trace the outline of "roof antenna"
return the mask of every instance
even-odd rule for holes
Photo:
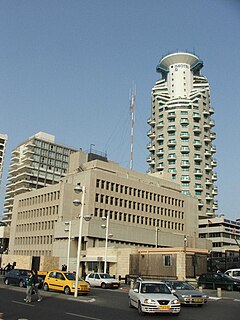
[[[131,89],[130,102],[131,121],[131,134],[130,151],[130,170],[134,169],[133,168],[133,151],[134,133],[134,118],[135,114],[134,113],[135,105],[136,89],[136,85],[133,85],[133,88]]]

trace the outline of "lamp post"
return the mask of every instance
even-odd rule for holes
[[[105,242],[104,259],[104,273],[106,273],[107,269],[107,252],[108,242],[108,238],[113,236],[113,235],[108,233],[109,231],[109,213],[107,216],[103,217],[102,216],[102,220],[106,220],[106,226],[105,224],[101,225],[102,228],[106,230],[105,233]]]
[[[79,199],[75,199],[73,202],[74,205],[77,206],[81,205],[81,208],[79,218],[79,222],[78,241],[77,255],[76,272],[76,277],[75,284],[74,297],[77,297],[78,291],[79,272],[80,266],[80,259],[81,249],[82,235],[83,217],[86,221],[90,221],[91,220],[91,216],[89,215],[83,216],[84,203],[85,193],[85,186],[76,186],[74,189],[75,193],[78,193],[76,194],[82,193],[81,202]]]
[[[68,232],[68,241],[67,256],[67,269],[69,272],[70,256],[70,250],[71,234],[71,225],[72,225],[71,221],[65,221],[65,225],[69,227],[64,229],[66,230],[64,231]]]
[[[160,231],[160,230],[157,226],[156,228],[156,238],[155,247],[158,248],[158,231]]]

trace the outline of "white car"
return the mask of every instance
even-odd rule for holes
[[[146,313],[166,313],[179,314],[181,309],[180,301],[171,291],[165,283],[161,281],[150,281],[137,280],[133,286],[133,288],[129,290],[129,307],[133,307],[137,308],[140,315],[144,315]]]
[[[240,269],[236,269],[238,268],[234,269],[230,269],[226,271],[225,270],[225,274],[226,274],[231,277],[235,279],[236,279],[240,280]]]
[[[86,276],[85,281],[89,283],[91,287],[92,286],[94,287],[109,288],[119,288],[120,286],[120,282],[106,273],[91,273]]]

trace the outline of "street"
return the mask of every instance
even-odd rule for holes
[[[25,298],[25,289],[12,286],[7,286],[0,284],[0,312],[4,313],[3,320],[46,320],[50,319],[67,320],[81,319],[98,320],[133,320],[141,318],[136,309],[130,309],[128,306],[128,293],[124,290],[107,290],[92,288],[91,293],[87,296],[80,296],[76,299],[72,296],[67,296],[61,293],[40,291],[43,297],[41,302],[34,301],[30,304],[26,304],[23,299]],[[202,319],[213,320],[234,320],[238,319],[240,310],[240,294],[238,299],[234,299],[210,300],[206,305],[201,308],[197,307],[182,307],[181,313],[177,318],[181,320],[198,320]],[[160,314],[162,315],[147,315],[143,318],[147,320],[160,318],[163,319],[171,319],[176,316]]]

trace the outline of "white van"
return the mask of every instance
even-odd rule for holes
[[[225,270],[225,274],[226,274],[232,277],[232,278],[239,279],[240,281],[240,269],[230,269],[226,271]]]

